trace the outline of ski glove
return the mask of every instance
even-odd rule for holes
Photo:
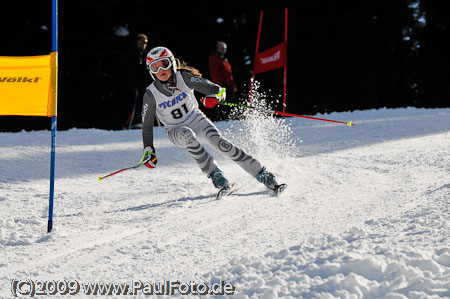
[[[210,95],[201,98],[200,101],[206,108],[211,108],[215,107],[218,103],[218,99],[217,99],[216,95]]]
[[[223,101],[225,101],[226,95],[225,88],[224,88],[216,95],[208,95],[206,96],[201,98],[200,101],[206,108],[212,108]]]
[[[157,163],[157,159],[154,148],[153,146],[148,146],[144,148],[144,152],[143,156],[140,161],[140,163],[143,163],[146,167],[151,168],[155,168]]]

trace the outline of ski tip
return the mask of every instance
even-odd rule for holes
[[[98,177],[98,181],[102,181],[102,178],[100,177]]]
[[[274,191],[276,195],[278,195],[282,193],[287,187],[287,184],[279,184],[278,186],[277,184]]]
[[[230,194],[235,191],[234,188],[235,184],[233,183],[229,185],[228,188],[224,188],[219,190],[216,196],[216,200],[218,200],[224,197],[225,196]]]

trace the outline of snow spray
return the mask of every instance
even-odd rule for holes
[[[271,113],[266,111],[255,109],[250,110],[245,108],[233,107],[231,111],[230,119],[240,120],[236,122],[230,122],[230,126],[223,130],[224,135],[234,143],[238,145],[243,149],[256,158],[265,160],[294,158],[298,156],[300,151],[298,145],[302,140],[294,138],[289,122],[285,119],[277,118]],[[266,93],[259,91],[259,82],[255,81],[254,86],[252,104],[253,107],[267,108],[269,106]]]

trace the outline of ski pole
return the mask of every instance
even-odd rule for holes
[[[217,95],[218,97],[222,96],[222,95],[226,90],[226,89],[224,86]]]
[[[116,174],[130,169],[134,169],[139,167],[145,164],[146,163],[139,163],[139,164],[134,166],[122,169],[107,175],[102,177],[98,177],[98,180],[101,181],[105,178],[109,177]]]
[[[225,102],[223,103],[218,103],[220,104],[229,106],[234,107],[249,109],[252,109],[264,112],[270,113],[287,116],[303,118],[315,120],[331,122],[345,124],[351,127],[351,126],[355,125],[352,121],[348,122],[344,122],[340,121],[326,119],[307,116],[289,113],[283,112],[267,109],[239,104]]]

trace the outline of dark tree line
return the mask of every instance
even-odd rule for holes
[[[260,45],[261,52],[283,41],[284,29],[284,7],[289,9],[288,29],[287,112],[307,114],[388,107],[450,107],[449,36],[450,19],[446,11],[446,2],[433,0],[315,1],[277,1],[277,3],[260,1],[207,1],[183,2],[179,5],[146,0],[123,0],[101,1],[78,0],[74,1],[59,1],[59,74],[58,129],[68,129],[73,127],[86,128],[121,129],[131,105],[126,89],[126,84],[120,62],[136,34],[145,33],[149,38],[149,48],[161,45],[167,46],[180,58],[199,69],[208,78],[208,56],[218,39],[228,43],[228,54],[243,101],[247,98],[252,69],[260,11],[264,11]],[[15,9],[1,10],[1,35],[0,56],[40,55],[51,53],[51,1],[31,1],[25,4],[21,1]],[[281,69],[257,75],[256,79],[261,83],[260,89],[276,109],[281,109],[283,73]],[[2,116],[0,120],[0,131],[11,131],[50,128],[47,118]],[[215,118],[214,112],[208,111],[210,117]]]

